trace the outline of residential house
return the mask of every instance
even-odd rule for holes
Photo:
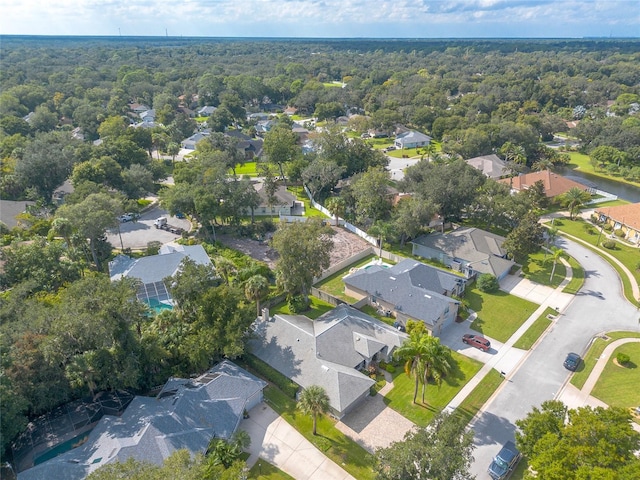
[[[346,295],[358,299],[368,298],[369,304],[395,317],[403,327],[409,319],[422,321],[433,336],[437,336],[457,318],[459,302],[451,296],[461,296],[465,289],[466,279],[462,277],[411,259],[406,259],[393,266],[381,265],[370,265],[354,272],[343,278]]]
[[[494,154],[479,156],[465,160],[466,163],[480,171],[488,178],[497,179],[501,178],[508,174],[505,161]]]
[[[300,315],[276,315],[271,318],[257,320],[254,329],[256,334],[249,343],[249,351],[303,388],[318,385],[325,390],[329,398],[331,413],[338,418],[353,410],[367,396],[375,382],[360,371],[373,362],[388,361],[396,348],[403,343],[407,335],[352,307],[343,304],[314,320]]]
[[[217,108],[213,106],[204,106],[197,110],[197,115],[200,116],[204,117],[208,117],[212,114],[217,110]]]
[[[288,107],[284,109],[284,113],[288,116],[292,116],[296,114],[298,110],[296,107],[288,106],[290,107]]]
[[[395,139],[394,144],[397,149],[408,149],[421,147],[429,145],[431,141],[431,137],[422,133],[413,130],[409,130],[409,131],[397,134]]]
[[[135,278],[141,282],[137,292],[137,297],[140,301],[145,302],[150,306],[156,308],[169,308],[173,307],[173,301],[164,282],[165,278],[175,275],[178,271],[184,258],[188,258],[201,265],[213,265],[204,248],[200,245],[185,246],[176,244],[165,244],[160,249],[159,254],[135,259],[124,255],[117,255],[109,264],[109,272],[111,281],[116,281],[124,277]]]
[[[264,389],[267,384],[229,361],[223,361],[203,375],[194,379],[170,378],[156,398],[136,396],[121,416],[105,415],[88,435],[87,440],[80,446],[19,473],[18,480],[70,480],[83,479],[91,473],[104,465],[133,459],[159,465],[176,450],[187,449],[192,455],[205,453],[212,438],[229,439],[237,429],[245,412],[262,402]]]
[[[306,213],[304,203],[297,200],[297,197],[288,191],[285,186],[279,185],[276,190],[272,199],[270,199],[263,182],[257,182],[253,184],[255,189],[260,197],[260,205],[252,211],[249,208],[246,213],[261,216],[269,215],[302,216]]]
[[[181,148],[189,150],[195,150],[197,143],[208,136],[208,134],[204,132],[197,132],[192,135],[181,142]]]
[[[0,225],[3,225],[10,229],[22,224],[17,217],[21,214],[26,212],[29,206],[35,205],[35,202],[29,201],[16,201],[0,199]]]
[[[596,208],[595,213],[598,217],[598,221],[611,225],[614,230],[621,230],[625,233],[623,238],[632,243],[636,244],[640,243],[640,203],[627,204],[610,207],[602,207]]]
[[[156,114],[154,109],[149,109],[139,114],[139,115],[143,122],[148,122],[146,123],[155,122],[155,118]]]
[[[274,120],[262,120],[257,122],[255,126],[257,136],[263,136],[267,133],[275,126],[277,122]]]
[[[252,113],[247,116],[247,120],[251,122],[252,121],[264,121],[269,119],[270,118],[270,114],[263,112],[255,112],[257,113]]]
[[[143,104],[133,103],[129,104],[129,105],[130,110],[138,115],[146,111],[150,110],[150,108]]]
[[[422,257],[439,261],[456,271],[461,271],[468,279],[478,274],[488,273],[501,280],[508,274],[515,263],[506,257],[506,251],[501,247],[506,238],[478,228],[461,227],[451,232],[445,233],[433,233],[419,237],[412,242],[412,254]]]
[[[545,196],[549,198],[553,198],[563,194],[573,188],[577,188],[594,194],[594,189],[550,171],[551,170],[543,170],[545,171],[527,173],[511,178],[504,178],[497,181],[510,185],[511,190],[517,192],[525,190],[531,187],[538,181],[543,181],[545,189]]]
[[[228,130],[225,134],[225,136],[234,138],[238,140],[237,147],[243,154],[246,160],[250,160],[262,156],[263,145],[264,141],[260,138],[253,139],[249,136],[244,134],[239,130]]]

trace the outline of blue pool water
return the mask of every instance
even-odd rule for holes
[[[83,440],[87,438],[90,432],[86,432],[82,434],[62,443],[57,445],[51,449],[46,451],[39,456],[34,459],[34,466],[56,457],[84,443]]]

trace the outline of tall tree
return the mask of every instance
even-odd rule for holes
[[[302,391],[299,398],[298,407],[304,414],[313,416],[313,428],[312,432],[314,436],[317,435],[317,417],[325,413],[329,410],[329,398],[326,392],[322,387],[316,385],[312,385]]]
[[[472,478],[469,470],[473,461],[473,431],[466,429],[466,421],[460,416],[442,412],[437,415],[427,426],[411,430],[406,433],[403,441],[395,442],[388,447],[376,451],[377,463],[376,480],[421,480],[425,479],[440,480],[464,480]]]
[[[390,178],[390,173],[382,168],[376,168],[372,167],[365,172],[358,176],[351,186],[351,192],[355,200],[356,216],[359,222],[368,226],[380,220],[384,220],[388,217],[391,210],[391,204],[388,190]]]
[[[572,219],[576,216],[580,209],[586,202],[590,200],[591,196],[588,192],[578,187],[573,187],[561,195],[561,201],[569,210],[570,215],[570,219]]]
[[[284,165],[292,161],[299,155],[301,151],[297,144],[297,137],[289,127],[285,125],[277,125],[265,135],[263,147],[268,161],[278,166],[280,173],[281,179],[285,181],[284,169]]]
[[[272,245],[279,255],[276,265],[276,280],[278,285],[290,295],[301,293],[307,300],[314,278],[320,275],[324,269],[328,268],[330,263],[330,253],[333,246],[333,240],[329,237],[333,232],[329,227],[323,226],[320,222],[310,219],[305,222],[297,222],[289,224],[282,224],[272,238]]]
[[[550,283],[551,281],[552,283],[555,272],[557,263],[561,260],[560,259],[564,257],[564,250],[561,248],[553,247],[551,248],[553,264],[552,270],[550,276]]]
[[[330,213],[335,216],[335,226],[338,226],[339,222],[339,218],[344,216],[346,209],[346,204],[343,198],[334,196],[327,199],[325,203],[325,206]]]
[[[543,233],[544,228],[538,222],[538,216],[533,212],[529,212],[523,216],[518,224],[507,236],[505,241],[502,246],[513,259],[520,262],[524,261],[528,255],[539,250],[543,243],[544,238]]]
[[[267,278],[261,275],[252,275],[245,283],[245,295],[249,301],[255,301],[257,310],[256,315],[260,317],[260,302],[269,292],[269,282]]]
[[[636,478],[640,470],[640,460],[635,453],[640,447],[640,434],[634,430],[630,413],[625,409],[617,407],[584,407],[569,410],[559,401],[548,401],[543,403],[541,409],[536,408],[523,419],[516,421],[517,428],[516,437],[517,445],[528,459],[530,468],[535,472],[537,478],[564,479],[568,480],[590,478],[616,478],[627,479]]]
[[[118,225],[117,215],[122,211],[121,202],[103,193],[91,194],[78,204],[70,205],[66,204],[59,208],[57,213],[57,217],[67,218],[77,232],[89,241],[90,250],[97,269],[101,270],[101,260],[98,255],[98,243],[105,234],[107,229]]]

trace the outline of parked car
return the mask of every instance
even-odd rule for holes
[[[497,455],[493,459],[488,469],[488,472],[491,478],[495,480],[502,480],[506,479],[510,476],[521,457],[521,453],[517,449],[514,443],[510,441],[507,441]]]
[[[382,151],[387,152],[391,151],[396,150],[396,147],[392,145],[392,146],[387,147]]]
[[[581,361],[581,357],[577,354],[572,352],[568,354],[563,363],[564,367],[571,371],[576,371]]]
[[[130,213],[126,213],[118,217],[118,218],[121,223],[125,223],[133,220],[134,219],[134,215]]]
[[[483,337],[478,335],[469,334],[465,334],[462,339],[463,343],[470,345],[486,352],[490,350],[491,346],[490,341]]]

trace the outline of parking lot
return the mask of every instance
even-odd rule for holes
[[[175,240],[181,236],[162,229],[157,229],[154,225],[154,221],[160,217],[167,217],[169,225],[181,228],[187,231],[190,229],[190,222],[185,219],[180,219],[170,216],[167,211],[159,207],[156,207],[143,214],[137,220],[120,223],[118,233],[118,227],[107,232],[107,240],[116,248],[129,248],[135,250],[143,249],[147,247],[148,243],[152,241],[158,241],[164,244]]]

